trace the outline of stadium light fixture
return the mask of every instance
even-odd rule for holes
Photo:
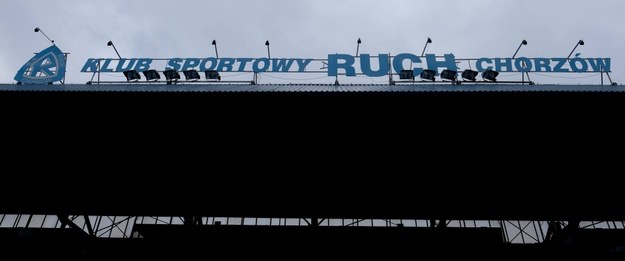
[[[148,71],[144,71],[143,73],[146,78],[147,81],[157,81],[161,79],[159,72],[155,70],[146,70]]]
[[[141,78],[140,74],[135,70],[124,71],[123,73],[126,78],[128,82],[136,82],[140,80]]]
[[[523,40],[513,56],[512,59],[515,59],[520,50],[524,45],[528,45],[528,42],[525,40]],[[525,83],[525,75],[527,75],[527,77],[531,85],[531,79],[529,73],[530,72],[522,72],[522,81],[524,85]],[[523,62],[523,66],[524,68],[527,66],[524,60]]]
[[[164,71],[163,73],[165,76],[168,83],[169,84],[171,84],[173,82],[178,82],[176,81],[180,80],[180,74],[175,70],[166,70],[168,71]]]
[[[123,59],[122,58],[115,46],[113,42],[111,41],[110,41],[106,44],[109,46],[113,47],[116,53],[119,58],[119,59]]]
[[[567,58],[567,60],[570,59],[570,58],[578,47],[581,45],[583,45],[581,46],[585,45],[585,42],[583,40],[579,40],[577,44],[571,52]]]
[[[206,72],[205,70],[205,75],[206,79],[211,80],[221,80],[221,77],[218,71],[214,70],[207,70]]]
[[[446,80],[450,80],[450,81],[454,82],[457,80],[457,76],[458,72],[456,71],[448,70],[444,70],[441,74],[441,78]]]
[[[201,77],[197,70],[188,70],[183,72],[187,81],[197,81],[201,79]]]
[[[213,40],[212,45],[214,46],[216,55],[216,58],[219,59],[219,57],[217,45],[217,41],[215,40]]]
[[[517,55],[522,47],[522,46],[527,45],[528,45],[528,42],[525,40],[524,39],[516,51],[512,58],[513,59],[515,59]]]
[[[45,33],[40,27],[36,27],[34,30],[35,33],[38,33],[39,32],[44,35],[47,39],[49,41],[54,45],[55,45],[55,41],[49,38]]]
[[[422,79],[431,81],[435,81],[435,76],[437,72],[433,70],[423,70],[423,71],[420,76],[421,78]]]
[[[421,56],[422,57],[424,56],[427,49],[428,45],[432,43],[432,39],[428,37],[428,39],[427,40]]]
[[[497,78],[500,73],[496,71],[492,70],[487,70],[482,73],[482,78],[487,81],[494,82],[498,81],[497,80]]]
[[[476,71],[466,69],[462,74],[462,78],[468,81],[476,82],[476,77],[477,77],[479,73]]]
[[[400,73],[400,79],[403,80],[413,80],[414,82],[414,74],[413,70],[402,70]]]

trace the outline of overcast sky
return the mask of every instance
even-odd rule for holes
[[[411,0],[234,0],[221,1],[199,0],[1,0],[0,13],[0,83],[10,83],[18,69],[37,51],[43,50],[49,45],[42,36],[33,32],[34,27],[41,27],[63,51],[71,53],[68,66],[68,82],[84,84],[91,76],[79,72],[86,59],[92,57],[116,57],[115,52],[105,44],[112,39],[123,57],[199,57],[214,56],[211,40],[218,39],[220,57],[261,57],[266,55],[265,40],[271,40],[272,57],[305,57],[324,58],[330,53],[355,53],[357,37],[363,38],[361,53],[420,53],[428,36],[435,40],[428,52],[437,54],[454,53],[458,58],[493,57],[511,57],[523,38],[530,42],[519,55],[531,57],[566,57],[580,38],[587,43],[577,50],[585,57],[613,57],[613,76],[617,82],[625,81],[624,22],[625,1],[621,0],[441,0],[433,1]],[[599,76],[572,80],[552,78],[535,75],[533,80],[543,83],[566,82],[599,83]],[[565,74],[557,77],[587,77],[590,75],[575,75]]]

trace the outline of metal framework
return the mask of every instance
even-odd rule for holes
[[[439,220],[391,219],[326,219],[282,218],[218,217],[195,217],[169,216],[165,217],[147,216],[96,216],[62,215],[4,214],[0,214],[0,228],[41,228],[78,229],[93,237],[102,238],[136,238],[142,236],[133,230],[135,225],[189,225],[208,226],[217,225],[240,226],[316,226],[339,227],[396,227],[400,229],[404,227],[439,227],[462,228],[501,228],[503,232],[502,237],[504,242],[515,244],[539,244],[553,240],[558,232],[574,229],[580,229],[625,230],[625,221],[529,221],[507,220]]]
[[[251,80],[233,81],[207,80],[203,80],[175,81],[174,84],[178,83],[191,84],[222,84],[226,83],[243,84],[249,84],[253,85],[260,84],[259,76],[262,74],[282,74],[286,73],[297,74],[319,74],[324,75],[328,73],[327,70],[328,59],[310,59],[319,65],[320,70],[309,70],[301,72],[297,71],[279,72],[256,72],[250,69],[234,72],[219,72],[225,74],[232,74],[235,76],[246,74],[254,75]],[[523,84],[534,85],[529,76],[529,72],[522,73],[522,81],[499,81],[495,82],[487,81],[478,81],[476,82],[463,80],[434,82],[430,81],[404,80],[394,80],[401,75],[392,71],[391,60],[396,57],[389,54],[389,72],[387,73],[389,85],[404,84],[437,84],[441,83],[446,84],[478,83],[483,84]],[[137,81],[133,82],[123,81],[103,81],[101,78],[101,61],[107,59],[115,61],[119,61],[123,59],[98,58],[96,70],[92,75],[91,79],[87,84],[145,84],[170,84],[173,82],[164,81]],[[480,60],[476,58],[460,58],[455,60],[460,65],[464,66],[466,64],[469,69],[473,69],[471,63]],[[577,73],[601,74],[601,85],[604,85],[604,74],[607,74],[610,84],[615,85],[608,72],[604,71],[602,67],[600,72],[574,72]],[[335,85],[340,85],[338,76],[346,76],[346,73],[338,73],[335,81]],[[153,61],[165,62],[171,59],[163,58],[154,58]],[[356,76],[361,77],[366,74],[357,71]],[[381,58],[378,56],[369,56],[372,58]],[[519,72],[509,72],[509,74],[515,74]],[[442,58],[445,56],[436,56],[436,58]],[[327,76],[327,78],[336,78],[333,76]],[[527,75],[528,81],[525,80],[525,75]],[[355,57],[355,59],[360,59],[360,57]],[[562,72],[565,73],[574,73],[572,72]],[[162,69],[159,73],[163,73]]]

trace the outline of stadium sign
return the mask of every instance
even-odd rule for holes
[[[181,72],[190,70],[228,72],[252,72],[259,73],[270,72],[274,73],[285,72],[307,72],[316,71],[309,68],[313,61],[323,61],[327,66],[327,76],[333,76],[341,75],[354,76],[360,74],[371,77],[378,77],[387,76],[391,70],[398,73],[406,69],[406,62],[414,65],[414,74],[417,75],[426,69],[439,72],[441,68],[456,71],[460,62],[466,61],[470,63],[470,67],[480,72],[488,70],[494,70],[502,73],[515,72],[572,73],[592,73],[611,72],[611,58],[582,58],[578,56],[571,59],[565,58],[491,58],[487,57],[476,59],[458,59],[452,54],[446,54],[442,56],[428,54],[423,57],[407,53],[391,56],[385,53],[374,56],[363,54],[358,57],[346,54],[331,54],[325,59],[297,58],[281,58],[277,59],[261,58],[176,58],[164,59],[142,58],[117,59],[105,58],[96,59],[92,58],[86,61],[81,71],[85,73],[102,72],[115,72],[120,73],[130,70],[141,72],[154,69],[163,71],[168,70],[173,70]],[[157,61],[161,65],[156,65]]]
[[[474,69],[478,72],[483,72],[491,70],[501,73],[511,73],[515,72],[526,73],[534,72],[545,73],[611,73],[611,58],[582,58],[579,53],[572,58],[530,58],[526,57],[514,58],[495,58],[485,57],[477,59],[457,59],[454,54],[447,54],[440,56],[433,54],[427,54],[423,56],[407,53],[397,55],[381,54],[374,56],[367,54],[356,56],[345,54],[330,54],[325,58],[320,59],[304,58],[217,58],[213,57],[203,58],[168,58],[164,59],[152,58],[90,58],[84,64],[80,72],[89,73],[123,73],[129,71],[144,72],[150,70],[183,72],[192,70],[205,72],[210,71],[218,72],[289,73],[318,73],[333,77],[341,75],[352,76],[362,75],[370,77],[381,77],[405,72],[412,69],[414,75],[419,75],[426,69],[438,74],[443,70],[458,71],[460,67]],[[36,84],[48,84],[64,80],[66,71],[66,56],[55,44],[38,53],[20,68],[14,79],[19,83]]]

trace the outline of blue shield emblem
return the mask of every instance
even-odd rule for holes
[[[14,79],[19,83],[34,84],[47,84],[63,80],[65,78],[66,68],[66,61],[63,53],[57,46],[53,45],[37,54],[24,65],[18,72]]]

